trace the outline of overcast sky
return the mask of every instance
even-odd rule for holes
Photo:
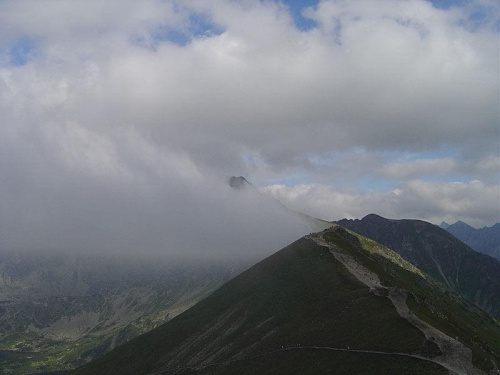
[[[392,218],[417,218],[433,222],[462,220],[478,227],[500,222],[500,127],[499,4],[496,0],[430,1],[419,0],[313,1],[129,1],[25,1],[0,1],[0,245],[4,247],[126,247],[213,248],[234,246],[238,238],[268,238],[270,227],[279,235],[273,245],[284,243],[300,232],[295,223],[254,195],[241,198],[226,188],[226,179],[232,175],[244,175],[264,192],[294,209],[329,220],[364,216],[372,212]]]

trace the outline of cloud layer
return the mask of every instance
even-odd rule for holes
[[[314,184],[289,187],[282,185],[272,185],[262,188],[262,192],[271,196],[293,209],[328,220],[338,220],[344,218],[361,218],[370,213],[375,212],[382,216],[397,219],[421,219],[437,224],[443,221],[453,223],[460,219],[477,227],[491,225],[498,221],[499,210],[497,205],[491,202],[498,202],[498,193],[500,185],[486,185],[477,180],[466,183],[454,183],[428,182],[413,180],[402,184],[389,192],[365,192],[354,189],[339,190],[326,185]]]
[[[499,91],[498,32],[490,11],[477,23],[467,6],[439,9],[425,1],[324,1],[302,12],[315,26],[306,31],[298,30],[286,4],[277,2],[233,1],[152,1],[126,1],[86,2],[34,1],[0,3],[0,175],[0,247],[162,248],[226,253],[239,245],[240,253],[281,244],[302,233],[297,223],[259,201],[261,197],[236,198],[224,185],[227,176],[243,174],[265,186],[277,180],[305,181],[307,185],[288,188],[272,186],[265,189],[295,208],[327,218],[360,216],[371,211],[390,216],[432,219],[455,217],[481,224],[498,220],[499,138]],[[345,188],[366,177],[393,181],[393,186],[381,192]],[[498,4],[485,2],[482,9],[498,9]],[[423,181],[445,175],[447,181]],[[450,180],[458,175],[462,182],[455,184]]]

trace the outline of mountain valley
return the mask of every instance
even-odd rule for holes
[[[3,253],[0,269],[0,366],[5,374],[27,374],[44,371],[65,369],[75,367],[101,355],[126,341],[163,323],[184,311],[209,294],[244,268],[244,264],[176,264],[160,258],[144,259],[137,257],[51,253],[40,254],[23,252]]]

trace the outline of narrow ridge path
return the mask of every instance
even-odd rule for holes
[[[168,373],[173,373],[185,370],[200,370],[209,367],[218,366],[240,361],[245,361],[258,359],[267,356],[279,353],[279,352],[303,350],[323,350],[344,352],[357,353],[382,355],[391,356],[400,356],[409,357],[429,362],[432,362],[446,368],[454,374],[458,374],[456,372],[452,371],[441,364],[436,362],[431,359],[421,356],[404,353],[363,350],[340,348],[317,346],[296,346],[292,347],[287,347],[264,353],[251,357],[232,359],[226,361],[214,362],[202,365],[170,368],[164,368],[154,372],[145,375],[160,375]]]
[[[332,255],[346,267],[348,271],[362,283],[369,287],[371,292],[378,296],[386,297],[390,299],[399,315],[421,331],[427,339],[432,339],[444,354],[434,358],[430,358],[414,354],[371,350],[314,346],[300,346],[286,347],[249,357],[233,359],[218,362],[214,362],[192,366],[163,368],[145,375],[153,375],[174,374],[186,370],[199,370],[210,367],[219,366],[235,362],[255,360],[267,356],[287,351],[308,350],[325,350],[343,352],[408,357],[434,363],[448,370],[453,375],[479,375],[484,373],[472,366],[472,351],[460,342],[446,335],[432,326],[418,318],[409,308],[406,303],[408,291],[398,288],[393,288],[384,286],[377,275],[362,265],[351,256],[325,240],[321,233],[315,233],[305,237],[321,246],[327,247]]]
[[[439,356],[429,360],[444,367],[453,373],[460,375],[479,375],[484,373],[472,365],[472,351],[463,344],[442,332],[416,316],[408,307],[406,302],[408,291],[398,288],[384,286],[377,275],[362,265],[350,255],[325,240],[321,232],[312,234],[306,237],[321,246],[327,247],[332,255],[347,268],[348,271],[362,283],[369,287],[374,294],[382,297],[386,293],[380,293],[381,289],[387,290],[387,297],[391,300],[399,315],[421,331],[427,339],[431,340],[438,345],[443,354]]]

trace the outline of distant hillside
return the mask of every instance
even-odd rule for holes
[[[496,317],[500,317],[500,262],[486,255],[476,252],[446,231],[432,224],[418,220],[390,220],[371,213],[362,219],[350,220],[344,219],[336,222],[342,226],[372,239],[399,253],[402,257],[447,286],[454,291]]]
[[[101,355],[136,336],[156,327],[189,308],[243,269],[241,264],[238,269],[231,264],[176,264],[161,258],[148,259],[140,256],[75,254],[43,252],[0,252],[0,369],[2,374],[31,374],[37,372],[73,368]]]
[[[105,356],[71,372],[72,375],[234,374],[299,374],[304,375],[341,374],[430,374],[480,374],[500,367],[500,326],[493,319],[470,303],[451,293],[392,251],[368,239],[336,226],[321,233],[305,237],[264,260],[227,283],[214,293],[184,313],[158,328],[112,351]]]
[[[440,226],[449,232],[473,249],[482,253],[490,255],[500,260],[500,223],[497,223],[490,227],[487,227],[476,229],[461,221],[458,221],[451,225],[444,222]]]

